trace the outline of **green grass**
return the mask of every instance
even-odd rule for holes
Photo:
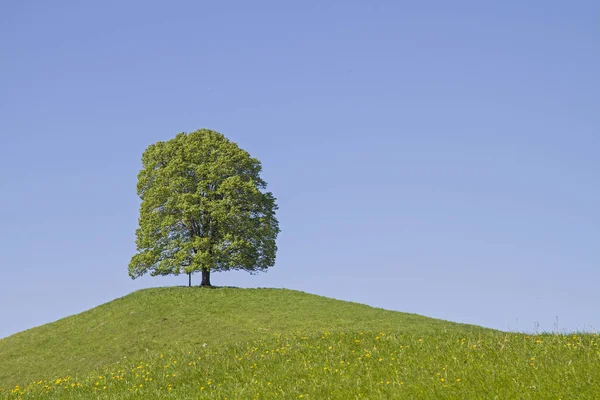
[[[489,332],[466,338],[454,332],[441,332],[421,336],[414,334],[387,334],[383,332],[324,332],[318,335],[277,335],[250,343],[209,346],[192,351],[149,354],[136,360],[125,360],[81,377],[66,376],[50,381],[39,381],[22,388],[14,388],[5,394],[7,399],[195,399],[199,398],[218,399],[360,399],[597,399],[600,391],[599,335],[554,336],[550,335],[530,336]]]
[[[0,340],[0,388],[0,399],[192,399],[203,398],[226,399],[352,399],[356,398],[375,399],[600,399],[600,338],[597,334],[575,335],[534,335],[512,334],[369,307],[288,290],[262,289],[235,289],[165,288],[140,291],[81,314]]]
[[[483,328],[452,323],[410,314],[389,311],[285,289],[242,289],[230,288],[208,289],[196,287],[172,287],[141,290],[88,311],[0,340],[0,388],[24,384],[32,380],[77,373],[85,373],[126,357],[133,358],[149,353],[172,350],[192,350],[206,343],[210,345],[245,342],[278,333],[284,334],[301,330],[305,333],[340,330],[383,330],[396,333],[424,333],[444,328],[459,331],[478,331]]]

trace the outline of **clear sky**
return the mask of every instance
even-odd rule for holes
[[[127,265],[134,252],[139,202],[135,189],[142,151],[151,143],[204,127],[220,131],[263,162],[265,180],[278,200],[281,230],[277,263],[268,273],[254,276],[236,271],[214,275],[213,284],[246,287],[284,287],[385,308],[506,330],[554,330],[557,315],[560,330],[600,330],[600,186],[600,3],[596,1],[307,1],[265,1],[125,1],[78,2],[4,1],[0,20],[0,337],[80,312],[143,287],[187,284],[187,277],[129,279]]]

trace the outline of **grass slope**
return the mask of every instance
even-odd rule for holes
[[[326,332],[316,335],[278,335],[248,343],[208,346],[204,348],[191,348],[189,352],[151,353],[137,359],[124,360],[84,376],[66,376],[50,381],[43,380],[0,393],[0,397],[12,400],[25,399],[236,399],[527,399],[600,399],[599,335],[569,336],[503,334],[499,332],[483,332],[470,338],[447,330],[420,336],[415,334],[387,334],[383,332]]]
[[[88,311],[5,338],[0,341],[0,389],[26,384],[30,381],[77,374],[82,375],[124,359],[139,359],[147,355],[168,352],[195,352],[206,344],[210,346],[240,343],[271,337],[275,334],[289,335],[299,331],[307,335],[323,332],[341,332],[382,331],[391,334],[423,335],[444,330],[459,335],[473,335],[489,331],[482,328],[437,320],[416,315],[378,309],[359,304],[336,300],[285,289],[244,289],[226,288],[212,289],[174,287],[141,290]]]

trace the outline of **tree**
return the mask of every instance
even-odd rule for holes
[[[265,191],[267,184],[260,177],[261,163],[217,131],[201,129],[188,134],[181,133],[171,140],[150,145],[142,155],[143,168],[138,175],[137,192],[141,199],[139,225],[136,234],[137,253],[133,256],[129,265],[129,274],[133,280],[149,272],[151,276],[188,274],[190,287],[192,274],[196,272],[202,272],[201,286],[211,286],[209,274],[213,271],[242,270],[256,273],[274,265],[277,247],[276,240],[279,230],[275,212],[278,208],[273,194]]]

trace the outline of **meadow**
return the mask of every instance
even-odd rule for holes
[[[600,336],[596,334],[555,335],[551,334],[532,335],[507,333],[367,307],[291,291],[251,291],[228,289],[230,302],[235,295],[247,303],[254,299],[259,303],[266,297],[290,297],[307,304],[295,306],[295,316],[310,308],[316,314],[329,312],[325,304],[337,309],[337,316],[329,315],[330,322],[315,315],[310,324],[290,319],[285,327],[263,331],[243,340],[217,340],[204,335],[205,341],[184,340],[158,349],[141,348],[98,367],[51,375],[41,370],[36,378],[0,389],[0,398],[13,399],[235,399],[563,399],[600,399]],[[134,304],[154,293],[160,297],[197,296],[218,302],[218,291],[202,290],[181,292],[182,288],[172,290],[136,292],[124,301]],[[214,321],[204,312],[197,311],[205,323]],[[0,360],[6,346],[0,339]],[[324,330],[317,327],[322,324],[333,326]],[[101,308],[101,313],[91,317],[108,316]],[[19,334],[37,335],[36,330]],[[202,338],[202,332],[196,332],[196,338]],[[47,360],[38,359],[43,364],[48,364]],[[13,382],[19,377],[10,375]],[[0,370],[8,369],[4,363]]]

